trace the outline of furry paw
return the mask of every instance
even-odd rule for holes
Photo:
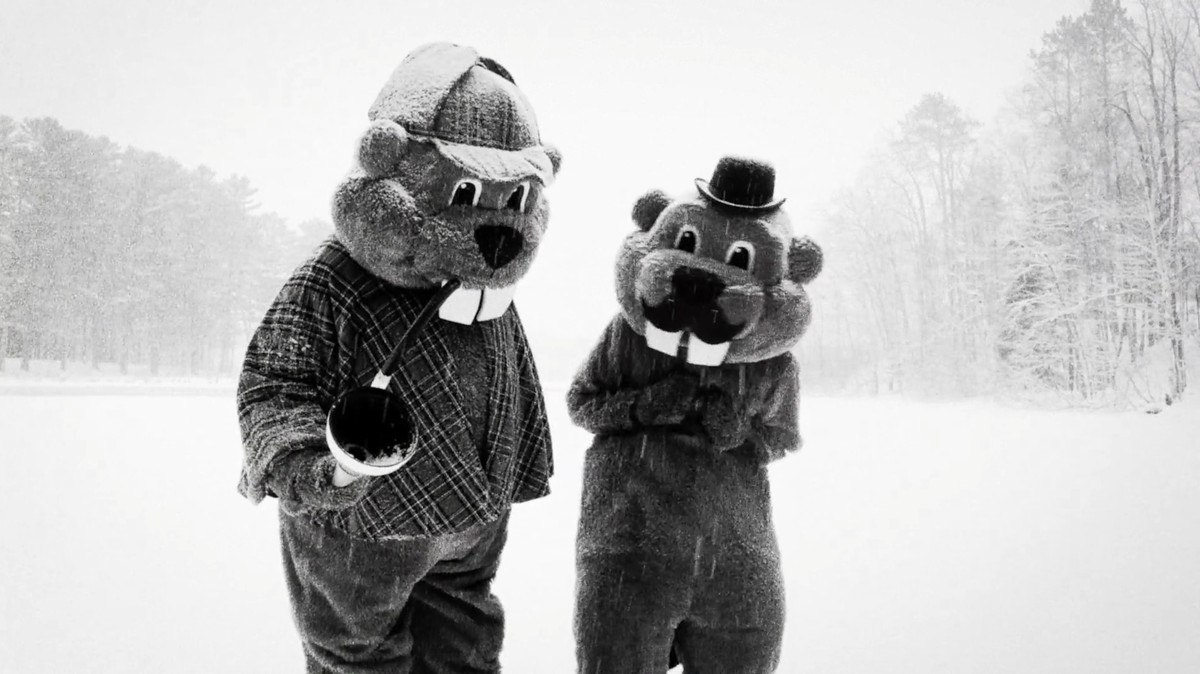
[[[317,450],[304,450],[296,453],[282,460],[271,469],[273,483],[282,503],[289,512],[316,510],[342,510],[356,505],[363,497],[372,481],[367,478],[356,480],[345,486],[335,486],[333,482],[336,460],[332,454]]]
[[[716,449],[723,451],[734,449],[745,443],[750,433],[750,414],[740,398],[732,395],[721,389],[713,387],[702,390],[699,394],[698,403],[700,424],[706,434],[712,441]]]
[[[662,379],[644,388],[637,397],[633,411],[634,421],[643,426],[682,425],[694,412],[699,380],[696,375],[681,370],[670,373]]]

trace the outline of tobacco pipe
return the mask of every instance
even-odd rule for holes
[[[336,486],[343,486],[361,477],[386,475],[401,468],[413,458],[414,426],[410,412],[399,396],[390,390],[391,379],[411,341],[424,327],[445,301],[462,283],[458,280],[451,280],[444,284],[429,300],[398,340],[391,353],[369,385],[355,388],[341,394],[334,402],[327,417],[326,434],[327,443],[338,462],[333,481]]]

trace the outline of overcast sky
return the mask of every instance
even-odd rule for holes
[[[174,157],[188,166],[207,165],[220,175],[245,174],[258,189],[261,205],[292,220],[328,216],[329,195],[346,168],[372,99],[403,55],[424,41],[447,40],[469,44],[505,65],[533,102],[546,140],[558,144],[566,157],[557,202],[591,202],[589,213],[625,217],[631,199],[648,187],[683,189],[695,176],[707,176],[716,157],[727,151],[761,155],[779,167],[779,192],[799,204],[822,200],[851,177],[881,130],[895,123],[925,92],[942,91],[974,116],[986,122],[1026,68],[1028,53],[1061,16],[1086,11],[1087,0],[838,0],[834,2],[741,0],[695,3],[608,0],[587,5],[559,0],[391,2],[108,1],[5,0],[0,13],[0,113],[17,118],[53,116],[68,127]]]

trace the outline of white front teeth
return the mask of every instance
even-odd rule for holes
[[[482,291],[478,289],[466,289],[460,287],[448,296],[439,309],[439,315],[442,319],[466,325],[473,324],[482,300]]]
[[[723,362],[730,347],[730,343],[726,342],[718,344],[709,344],[699,339],[695,335],[691,335],[688,342],[687,357],[687,362],[698,365],[707,366],[718,366]]]
[[[482,302],[476,320],[481,321],[493,320],[503,315],[511,305],[515,292],[515,285],[506,287],[493,289],[489,288],[484,290]]]
[[[669,333],[647,322],[645,328],[645,336],[648,346],[653,349],[672,356],[677,355],[682,337],[682,332],[673,332]]]
[[[515,285],[502,288],[468,289],[460,288],[451,293],[439,309],[439,315],[442,319],[465,325],[469,325],[476,321],[492,320],[503,315],[511,304],[515,291]]]
[[[730,343],[709,344],[699,339],[693,334],[688,334],[686,359],[688,363],[704,366],[718,366],[723,363],[730,347]],[[647,345],[652,349],[673,356],[678,356],[685,332],[667,332],[647,322],[645,326],[645,337]]]

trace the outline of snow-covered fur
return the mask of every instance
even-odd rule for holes
[[[334,224],[338,236],[359,263],[377,276],[401,287],[431,287],[455,277],[468,289],[509,287],[527,274],[550,217],[544,189],[558,171],[562,158],[555,147],[541,143],[533,111],[505,68],[467,48],[439,43],[416,50],[398,67],[369,113],[371,123],[360,142],[357,166],[338,189],[334,201]]]
[[[811,304],[803,286],[819,274],[823,253],[808,237],[793,237],[789,216],[781,207],[764,212],[731,213],[713,208],[702,194],[687,195],[673,202],[659,189],[644,194],[634,207],[634,221],[639,230],[627,236],[616,267],[616,290],[622,311],[633,330],[645,336],[647,329],[647,310],[662,306],[678,286],[683,272],[696,272],[692,278],[710,280],[713,286],[718,284],[724,288],[712,298],[710,317],[721,317],[706,325],[696,325],[690,334],[704,338],[706,326],[719,333],[723,324],[741,328],[722,341],[730,344],[723,363],[760,361],[786,352],[798,342],[811,319]],[[729,264],[730,254],[738,244],[747,244],[753,258],[750,270]],[[685,227],[697,234],[694,253],[680,250],[680,237]],[[704,294],[706,281],[698,280],[689,284],[697,293]],[[681,302],[672,301],[677,317],[685,318]],[[675,329],[690,330],[681,323]],[[661,327],[672,333],[670,325]]]
[[[591,673],[664,672],[675,654],[688,672],[771,672],[778,664],[784,617],[783,585],[771,510],[766,464],[798,448],[798,366],[789,351],[807,327],[812,310],[803,286],[820,272],[822,251],[809,239],[794,237],[786,215],[772,199],[773,172],[758,162],[726,157],[717,171],[767,171],[771,186],[765,193],[743,192],[745,208],[713,197],[704,190],[672,202],[657,190],[640,198],[633,210],[636,231],[628,237],[617,261],[617,290],[621,308],[571,385],[567,403],[574,422],[596,435],[586,457],[577,547],[576,647],[578,671]]]
[[[511,294],[534,260],[550,215],[543,190],[559,169],[559,152],[541,141],[533,111],[506,69],[468,47],[438,42],[412,51],[396,69],[371,108],[354,167],[337,190],[333,206],[335,233],[286,283],[251,340],[239,385],[239,410],[246,453],[240,491],[256,503],[269,494],[280,497],[285,563],[311,671],[408,671],[415,659],[415,670],[495,672],[504,620],[490,586],[502,545],[464,545],[462,536],[489,528],[501,542],[511,504],[546,495],[553,464],[542,390]],[[370,383],[397,343],[447,280],[460,282],[433,322],[425,325],[402,354],[388,386],[409,412],[414,440],[411,461],[395,472],[338,486],[333,480],[335,460],[326,444],[325,420],[337,397]],[[350,556],[323,545],[296,545],[299,530],[339,536]],[[438,624],[429,611],[445,609],[459,617]],[[466,660],[441,666],[434,660],[456,655]],[[422,551],[445,552],[445,565]],[[479,620],[478,604],[488,606],[489,620]],[[479,566],[463,566],[468,553]]]

